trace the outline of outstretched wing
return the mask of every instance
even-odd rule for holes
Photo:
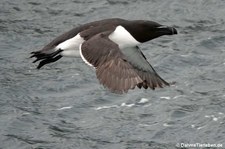
[[[149,88],[154,89],[157,87],[162,87],[170,84],[165,81],[159,76],[148,62],[138,47],[122,49],[123,50],[119,49],[118,45],[110,40],[107,36],[112,32],[105,32],[96,35],[91,38],[83,43],[80,48],[80,52],[82,57],[84,61],[89,63],[96,68],[96,74],[101,84],[108,88],[112,91],[117,93],[121,93],[126,92],[130,89],[134,89],[137,85],[139,88],[144,87],[145,89]]]
[[[168,83],[159,76],[154,69],[147,60],[143,53],[141,51],[138,46],[135,47],[131,48],[121,49],[122,53],[124,54],[125,58],[137,71],[138,75],[142,78],[143,82],[144,83],[138,84],[139,89],[140,88],[142,87],[147,88],[149,87],[154,90],[157,87],[161,87],[161,88],[166,85],[167,86],[170,84]]]

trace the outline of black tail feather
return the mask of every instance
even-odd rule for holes
[[[40,60],[45,59],[53,58],[54,57],[63,51],[64,50],[60,50],[60,49],[50,54],[36,53],[32,56],[30,57],[36,57],[37,59],[32,62],[34,63]]]
[[[37,59],[32,62],[34,63],[41,60],[41,61],[37,67],[37,69],[39,69],[46,64],[54,62],[60,59],[61,57],[62,59],[62,56],[58,54],[61,53],[63,50],[60,49],[54,52],[49,54],[40,52],[40,51],[31,52],[32,55],[29,57],[31,58],[35,57]]]
[[[60,59],[61,58],[63,57],[60,55],[55,56],[57,57],[53,57],[42,60],[37,67],[37,69],[39,69],[43,66],[49,63],[52,63]]]

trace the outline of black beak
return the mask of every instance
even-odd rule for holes
[[[157,32],[159,32],[165,35],[171,35],[178,34],[177,30],[173,27],[165,26],[159,26],[161,27],[157,27]]]

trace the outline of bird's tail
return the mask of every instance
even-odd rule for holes
[[[33,54],[29,57],[31,58],[35,57],[37,59],[32,62],[35,63],[39,61],[40,61],[39,66],[38,64],[37,69],[39,69],[45,65],[49,63],[52,63],[60,59],[61,57],[62,59],[62,55],[60,53],[64,50],[58,49],[58,50],[51,53],[45,53],[41,51],[35,51],[30,53]]]

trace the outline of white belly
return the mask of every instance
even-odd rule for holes
[[[79,35],[81,34],[77,34],[76,36],[65,41],[61,43],[55,47],[55,50],[61,49],[64,51],[60,54],[63,56],[67,56],[74,57],[74,56],[76,57],[80,55],[79,53],[79,49],[80,43],[81,45],[84,41],[84,39]]]

